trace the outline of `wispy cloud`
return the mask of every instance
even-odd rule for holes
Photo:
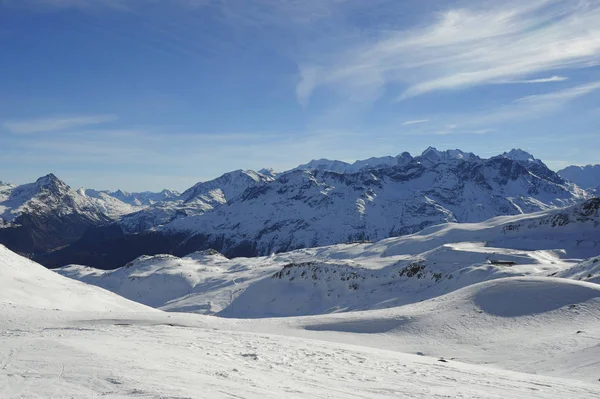
[[[494,111],[488,112],[484,115],[472,119],[468,124],[485,124],[507,122],[512,122],[519,120],[540,117],[556,111],[567,105],[570,102],[587,95],[600,90],[600,81],[597,81],[585,84],[547,93],[527,96],[517,99],[511,103]]]
[[[499,83],[508,84],[531,84],[544,83],[559,82],[568,80],[568,78],[567,77],[559,76],[555,76],[557,75],[546,78],[529,79],[523,80],[517,80],[501,82]]]
[[[94,116],[85,116],[63,117],[15,121],[5,121],[1,126],[6,130],[14,134],[27,134],[51,132],[63,131],[75,128],[79,128],[87,126],[96,125],[113,121],[117,119],[115,115],[98,115]]]
[[[411,120],[403,122],[402,125],[406,126],[411,125],[420,124],[425,123],[429,121],[428,119],[423,119],[419,120]]]
[[[346,96],[363,93],[379,95],[389,83],[406,87],[397,99],[401,100],[435,91],[456,89],[505,81],[526,80],[529,76],[565,68],[584,68],[600,63],[600,1],[544,0],[531,0],[526,2],[511,0],[505,2],[469,1],[469,7],[445,10],[429,25],[420,25],[407,30],[397,30],[381,35],[377,35],[358,45],[353,45],[319,63],[302,64],[297,93],[300,102],[307,102],[314,90],[320,87],[330,87]],[[528,83],[556,82],[558,77],[547,80],[531,79]]]

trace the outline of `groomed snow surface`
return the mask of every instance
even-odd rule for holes
[[[429,228],[418,234],[371,243],[338,245],[294,251],[260,258],[229,259],[213,251],[193,253],[183,258],[166,255],[140,258],[111,273],[75,265],[53,272],[0,246],[0,398],[456,398],[599,398],[600,390],[600,294],[598,257],[586,259],[599,247],[595,217],[557,217],[553,212],[495,219],[480,224],[450,224]]]

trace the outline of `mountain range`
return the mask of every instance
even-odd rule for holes
[[[358,241],[371,241],[414,233],[429,226],[449,222],[479,222],[496,216],[521,214],[559,208],[579,203],[594,195],[547,168],[545,164],[525,151],[516,150],[486,159],[458,150],[439,151],[431,147],[415,157],[405,152],[395,157],[370,158],[350,164],[342,161],[316,160],[280,174],[266,168],[258,172],[237,170],[210,181],[199,183],[181,193],[164,189],[161,193],[134,193],[102,191],[87,189],[74,190],[51,174],[34,183],[21,186],[0,184],[0,242],[20,253],[28,254],[49,267],[80,263],[102,268],[118,267],[141,255],[164,253],[184,255],[190,252],[212,248],[228,256],[256,256],[302,248]]]
[[[597,193],[600,193],[600,165],[573,166],[569,166],[557,172],[561,177],[573,182],[582,188],[592,190]]]

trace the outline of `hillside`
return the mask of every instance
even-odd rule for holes
[[[412,303],[438,296],[483,281],[513,276],[542,276],[561,275],[577,279],[584,272],[575,273],[580,260],[600,253],[600,199],[592,199],[580,205],[526,215],[498,217],[481,223],[465,224],[451,223],[428,228],[416,234],[383,240],[375,243],[359,243],[304,249],[264,257],[228,259],[216,251],[197,252],[181,258],[171,255],[143,256],[116,270],[106,272],[89,267],[73,265],[57,269],[58,273],[108,289],[126,297],[163,310],[205,313],[230,317],[255,318],[274,316],[291,316],[386,308]]]
[[[97,311],[151,311],[151,309],[134,302],[125,299],[106,290],[61,276],[28,259],[14,253],[0,244],[0,307],[9,306],[18,308],[25,307],[55,311],[59,310],[92,312]]]
[[[0,395],[4,398],[31,397],[198,397],[245,397],[249,398],[318,397],[325,393],[332,398],[362,397],[369,398],[397,397],[438,398],[459,396],[473,398],[521,398],[533,395],[540,398],[596,398],[600,393],[597,378],[598,347],[594,338],[599,332],[600,289],[594,284],[549,278],[507,278],[474,285],[428,301],[391,309],[287,319],[233,320],[191,314],[158,312],[97,288],[66,279],[0,246],[0,341]],[[215,264],[225,260],[216,253],[194,254],[201,263],[211,256]]]

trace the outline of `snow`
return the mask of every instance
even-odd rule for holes
[[[0,244],[0,304],[14,306],[23,306],[49,310],[94,311],[150,310],[138,303],[130,301],[103,289],[66,278],[51,271],[36,263],[14,253]]]
[[[72,265],[55,270],[60,274],[108,289],[125,297],[162,310],[192,312],[242,318],[283,317],[390,308],[433,298],[479,282],[515,276],[562,276],[574,279],[597,275],[598,271],[579,263],[583,259],[600,253],[599,218],[594,201],[569,208],[540,212],[535,214],[499,217],[481,223],[463,224],[452,223],[431,227],[412,235],[387,239],[374,243],[343,244],[299,250],[262,257],[229,259],[214,251],[195,253],[181,258],[170,255],[142,256],[124,267],[107,272],[83,266]],[[491,264],[495,260],[513,262],[514,265]]]
[[[596,256],[588,259],[569,268],[564,270],[557,274],[560,277],[581,280],[587,281],[589,282],[600,283],[600,256]]]
[[[518,161],[527,162],[540,162],[533,155],[521,149],[513,149],[507,153],[506,152],[502,155],[510,159]]]
[[[313,160],[305,164],[301,165],[291,170],[324,170],[339,173],[356,173],[371,169],[376,169],[397,166],[404,166],[414,159],[408,152],[404,152],[396,156],[373,157],[363,160],[358,160],[352,163],[348,163],[343,161],[323,159]],[[433,147],[428,147],[418,158],[419,160],[431,163],[454,160],[475,160],[480,158],[471,153],[466,153],[457,149],[453,150],[439,151]]]
[[[464,397],[469,398],[520,398],[533,396],[541,398],[595,398],[600,392],[597,382],[578,381],[571,379],[532,375],[466,364],[456,361],[442,362],[435,358],[322,340],[283,336],[274,324],[271,334],[241,332],[238,326],[227,326],[199,316],[137,313],[134,318],[121,315],[86,314],[59,312],[41,314],[35,311],[16,312],[2,307],[0,311],[14,320],[8,325],[4,316],[0,322],[3,333],[0,337],[0,396],[7,398],[109,397],[114,398],[142,397],[147,398],[309,398],[319,397],[342,398],[358,397],[369,398],[407,397],[420,398]]]
[[[508,174],[490,168],[481,173],[511,204],[514,213],[541,211],[482,220],[491,213],[489,205],[500,206],[474,186],[447,172],[450,165],[460,165],[476,156],[456,150],[442,152],[431,148],[418,162],[433,162],[424,172],[417,163],[399,176],[373,170],[353,175],[298,170],[273,177],[249,171],[231,172],[225,185],[199,183],[187,200],[216,208],[209,213],[227,227],[222,210],[250,200],[229,222],[271,220],[259,236],[272,243],[282,238],[312,247],[260,257],[230,259],[215,251],[195,252],[183,257],[168,255],[142,256],[119,269],[108,272],[74,264],[52,272],[0,245],[0,398],[129,397],[160,398],[349,398],[409,397],[414,398],[600,398],[600,235],[600,199],[594,199],[563,209],[551,209],[578,196],[576,189],[549,180],[541,183],[531,170],[526,176],[502,181],[520,166],[495,159]],[[49,206],[59,214],[95,209],[86,191],[76,193],[50,174],[33,184],[19,187],[0,185],[0,212],[9,213]],[[312,237],[301,230],[310,222],[321,238],[368,228],[370,222],[382,226],[400,210],[399,218],[415,222],[467,220],[474,223],[443,223],[410,235],[369,242],[314,247]],[[178,199],[144,208],[145,216],[160,208],[150,226],[184,216],[185,205],[202,213],[201,207]],[[265,195],[275,186],[278,199],[302,198],[301,206],[275,208],[275,213],[265,215]],[[404,154],[398,157],[373,158],[357,164],[360,168],[414,161]],[[404,177],[423,172],[407,196]],[[529,153],[511,152],[508,156],[539,165]],[[392,200],[400,198],[413,202],[399,209]],[[457,184],[463,196],[454,205]],[[112,208],[115,218],[121,206],[115,201]],[[47,198],[68,198],[68,205]],[[276,219],[283,211],[289,219]],[[424,192],[435,185],[437,193]],[[359,196],[349,195],[361,186]],[[540,195],[518,195],[537,191]]]
[[[600,285],[549,277],[512,277],[475,284],[449,294],[426,301],[391,309],[339,314],[309,318],[284,319],[292,332],[304,328],[322,338],[342,342],[360,344],[409,353],[416,353],[474,364],[522,372],[597,382],[600,371],[598,340],[600,336]],[[300,336],[312,336],[307,332]]]
[[[549,278],[510,278],[481,283],[428,301],[391,309],[286,319],[234,320],[191,314],[159,312],[141,306],[129,308],[129,301],[107,302],[107,292],[90,286],[88,297],[79,297],[81,284],[55,275],[64,285],[53,290],[34,290],[15,301],[13,292],[0,289],[0,398],[104,397],[185,398],[311,398],[315,397],[346,398],[352,397],[373,398],[395,397],[434,398],[460,397],[471,398],[596,398],[600,394],[597,339],[600,333],[600,290],[596,284]],[[22,278],[22,284],[40,285],[29,280],[37,276],[47,284],[53,284],[51,276],[40,273],[42,268],[2,249],[2,283],[18,269],[33,271]],[[41,309],[39,303],[58,303],[57,310]],[[522,299],[536,301],[522,312]],[[196,254],[197,259],[218,255]],[[107,308],[93,309],[98,304],[106,304]]]
[[[498,215],[517,214],[557,208],[583,201],[588,196],[583,190],[553,180],[559,179],[555,174],[547,180],[534,175],[518,163],[501,157],[483,161],[474,156],[472,161],[452,159],[432,165],[413,160],[399,169],[392,167],[352,174],[343,174],[319,170],[297,170],[279,175],[275,181],[251,187],[242,194],[209,212],[194,216],[179,218],[158,228],[159,233],[166,235],[181,234],[191,237],[198,234],[207,247],[212,246],[229,255],[262,255],[298,248],[364,240],[375,240],[416,232],[427,226],[448,222],[479,222]]]
[[[61,217],[66,215],[75,214],[83,215],[90,220],[94,220],[99,222],[104,221],[103,216],[92,201],[85,196],[72,189],[53,174],[49,174],[38,179],[34,183],[24,184],[19,186],[7,185],[0,186],[0,219],[12,224],[22,213],[38,214],[53,213]]]
[[[136,212],[123,215],[118,223],[124,232],[133,234],[140,232],[154,230],[175,220],[195,216],[199,216],[220,206],[226,204],[233,199],[239,196],[248,188],[264,183],[273,181],[274,177],[269,174],[264,174],[250,170],[238,170],[226,173],[215,179],[204,182],[199,182],[179,195],[169,197],[162,201],[154,203]]]
[[[110,218],[115,220],[124,215],[136,212],[144,207],[140,205],[132,205],[122,201],[112,196],[110,193],[102,191],[98,191],[91,189],[80,188],[77,192],[88,199],[103,213]]]

